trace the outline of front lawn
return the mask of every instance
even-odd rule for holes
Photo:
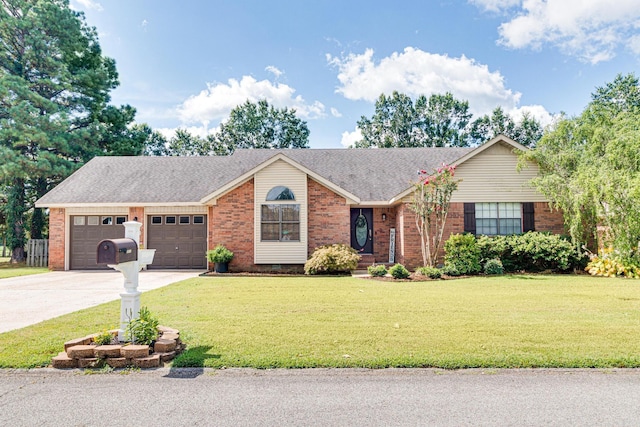
[[[174,366],[243,367],[430,367],[453,368],[476,367],[640,367],[640,281],[563,275],[559,276],[506,276],[423,282],[383,282],[346,277],[204,277],[192,279],[142,294],[142,303],[161,319],[159,323],[180,329],[189,349],[175,360]],[[62,348],[63,341],[115,327],[119,317],[119,300],[16,331],[0,334],[0,367],[22,367],[45,366]]]
[[[25,263],[15,264],[10,264],[10,258],[4,258],[0,257],[0,279],[12,277],[24,276],[27,275],[44,273],[49,271],[47,267],[27,267]]]

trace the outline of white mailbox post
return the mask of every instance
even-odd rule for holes
[[[120,341],[125,341],[125,332],[129,321],[138,317],[140,308],[140,298],[141,292],[138,291],[139,277],[139,271],[148,265],[152,263],[156,249],[137,249],[137,256],[135,260],[106,265],[121,272],[124,276],[124,292],[120,294],[121,298],[121,304],[120,323],[118,337]],[[135,241],[136,247],[139,247],[141,223],[134,221],[128,221],[123,223],[125,230],[125,239],[130,239]]]

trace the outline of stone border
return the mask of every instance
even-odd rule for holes
[[[52,358],[52,367],[58,369],[91,368],[107,365],[113,368],[135,367],[140,368],[156,368],[174,359],[176,355],[183,351],[186,346],[180,341],[179,330],[163,326],[158,326],[159,336],[152,346],[146,345],[123,344],[107,345],[95,345],[94,340],[96,334],[68,341],[64,345],[65,350]],[[109,330],[116,338],[119,330]]]

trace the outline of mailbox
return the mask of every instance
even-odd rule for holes
[[[97,264],[118,264],[137,260],[138,256],[138,248],[135,240],[127,238],[123,238],[119,239],[107,239],[103,240],[98,244],[97,251]]]

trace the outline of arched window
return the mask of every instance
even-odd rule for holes
[[[271,189],[268,193],[266,197],[266,201],[290,200],[295,200],[294,194],[288,187],[282,186],[276,186]]]
[[[300,204],[271,203],[261,205],[261,241],[300,241]],[[269,191],[266,197],[266,202],[274,202],[295,200],[294,194],[288,187],[282,186],[276,186]]]

